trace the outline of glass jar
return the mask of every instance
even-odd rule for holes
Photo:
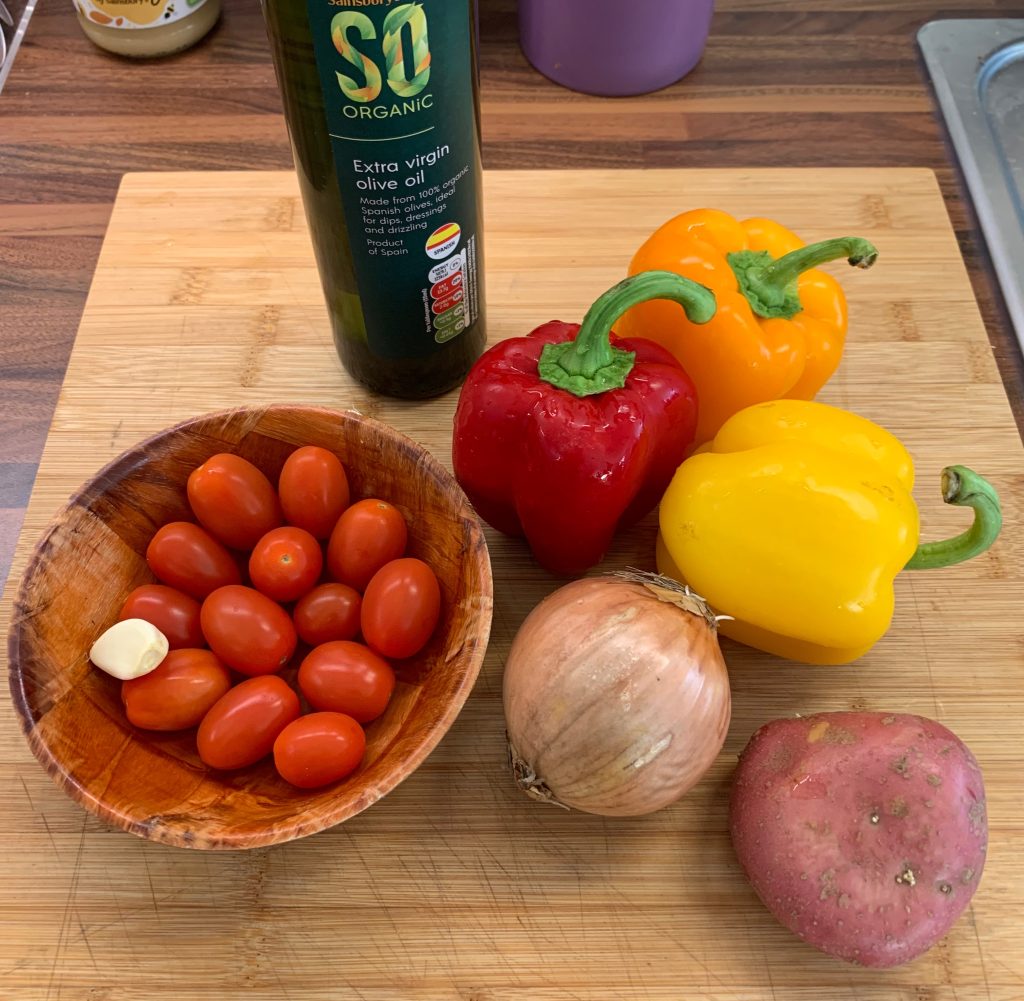
[[[214,27],[221,13],[221,0],[74,0],[80,25],[89,39],[103,49],[124,56],[143,58],[164,56],[186,49],[200,40]]]

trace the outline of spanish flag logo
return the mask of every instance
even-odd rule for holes
[[[438,227],[426,240],[425,248],[427,255],[434,259],[438,259],[448,256],[457,246],[461,233],[461,228],[457,223],[451,222]]]

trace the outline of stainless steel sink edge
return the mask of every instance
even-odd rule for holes
[[[0,46],[2,46],[2,55],[0,55],[0,93],[2,91],[15,59],[15,57],[23,39],[32,15],[36,7],[37,0],[27,0],[12,33],[5,40],[2,35],[7,29],[4,24],[0,24]],[[16,0],[5,0],[5,6],[17,9]]]
[[[986,93],[993,80],[1012,63],[1024,62],[1024,20],[999,19],[973,20],[938,20],[927,23],[918,31],[918,42],[930,75],[937,100],[984,235],[1005,303],[1019,341],[1024,349],[1024,193],[1011,168],[1014,157],[986,106]],[[1024,109],[1024,90],[1019,95],[1020,107]],[[1024,178],[1024,162],[1020,166]]]

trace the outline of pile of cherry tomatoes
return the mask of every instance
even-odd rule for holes
[[[345,467],[331,451],[306,445],[287,457],[276,488],[257,467],[233,453],[216,454],[190,474],[186,492],[197,523],[180,521],[161,526],[147,546],[147,562],[160,583],[140,586],[128,596],[118,618],[144,618],[167,636],[170,652],[153,672],[122,683],[122,697],[129,721],[139,728],[164,731],[196,727],[198,755],[207,766],[221,771],[247,767],[272,753],[279,775],[298,788],[315,788],[338,780],[358,768],[367,746],[363,725],[382,715],[397,683],[389,661],[412,657],[426,645],[438,623],[441,598],[437,578],[426,562],[406,557],[407,527],[401,512],[385,500],[370,497],[351,503]],[[290,664],[300,641],[310,648],[298,667],[297,692],[278,673]],[[304,714],[300,692],[311,711]]]

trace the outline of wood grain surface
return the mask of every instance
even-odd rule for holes
[[[1019,724],[1024,708],[1022,597],[1024,454],[938,187],[928,170],[785,170],[492,172],[485,178],[490,337],[513,337],[550,318],[578,319],[591,299],[622,275],[633,247],[672,210],[702,205],[783,218],[807,240],[855,230],[880,247],[879,263],[866,274],[831,265],[848,291],[853,331],[844,361],[823,397],[882,422],[905,441],[915,458],[924,538],[949,535],[963,522],[939,500],[938,470],[950,462],[965,462],[992,478],[1005,500],[1006,528],[995,548],[978,560],[940,572],[900,575],[894,628],[862,662],[839,670],[791,665],[724,641],[733,687],[733,718],[723,753],[707,777],[678,804],[648,818],[610,820],[546,808],[520,794],[507,771],[500,692],[503,657],[527,611],[561,583],[537,568],[521,544],[488,532],[496,596],[490,648],[475,690],[448,735],[416,774],[382,801],[339,827],[284,846],[241,853],[189,853],[156,845],[108,828],[57,790],[28,751],[8,702],[0,707],[0,997],[145,1001],[284,999],[402,1001],[546,1001],[650,998],[656,1001],[1018,1001],[1024,993],[1024,831]],[[67,496],[103,463],[160,427],[213,408],[271,401],[350,406],[394,424],[448,464],[455,393],[424,404],[379,399],[350,384],[336,361],[294,181],[289,173],[129,175],[117,202],[45,452],[0,620],[6,629],[13,589],[31,544]],[[774,922],[742,878],[726,832],[726,795],[737,754],[757,727],[775,716],[853,708],[918,712],[948,725],[973,749],[986,775],[991,829],[988,864],[973,904],[942,943],[908,967],[880,973],[841,964],[811,950]],[[656,523],[650,517],[619,540],[604,566],[651,566]]]
[[[982,241],[934,105],[914,37],[918,27],[934,17],[1024,17],[1022,0],[866,0],[852,4],[843,0],[717,0],[707,50],[698,68],[682,81],[651,96],[612,100],[571,93],[535,72],[519,50],[515,0],[480,0],[482,125],[486,168],[858,166],[925,166],[936,171],[1019,427],[1024,427],[1024,362],[1003,309]],[[0,98],[0,479],[0,578],[6,570],[121,175],[126,171],[201,169],[288,169],[292,163],[259,6],[250,0],[225,0],[222,22],[201,44],[175,57],[142,63],[107,55],[85,39],[68,0],[39,4]]]

